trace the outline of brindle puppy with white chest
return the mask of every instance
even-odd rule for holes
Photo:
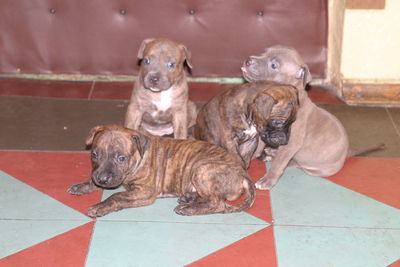
[[[194,131],[194,138],[206,141],[216,144],[225,148],[231,153],[239,157],[242,161],[244,167],[248,167],[251,159],[259,156],[262,152],[266,144],[272,147],[279,147],[288,143],[290,132],[290,127],[296,117],[298,102],[297,91],[292,85],[284,85],[271,82],[256,82],[239,85],[229,89],[216,96],[207,103],[200,109]]]
[[[88,211],[88,215],[92,217],[102,216],[111,212],[127,208],[151,205],[158,197],[179,197],[179,205],[175,208],[175,212],[182,215],[197,215],[215,213],[225,213],[238,212],[248,208],[253,204],[255,197],[255,186],[250,180],[246,171],[241,165],[239,160],[221,147],[206,142],[195,140],[178,140],[152,136],[116,125],[98,126],[92,129],[87,139],[87,144],[92,146],[92,176],[90,180],[82,183],[72,185],[67,191],[72,194],[79,195],[90,193],[103,188],[115,188],[121,186],[125,187],[127,191],[115,193],[105,200],[91,207]],[[235,207],[226,204],[225,200],[232,201],[238,199],[243,193],[245,197],[245,201]]]

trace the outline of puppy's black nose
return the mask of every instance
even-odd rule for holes
[[[286,145],[288,142],[288,137],[285,133],[281,132],[278,132],[270,134],[266,133],[261,133],[260,138],[261,136],[262,141],[264,142],[273,148],[276,148],[282,145]]]
[[[273,146],[277,146],[286,145],[288,142],[287,136],[282,132],[277,132],[279,133],[272,134],[270,137],[270,142]]]
[[[151,76],[149,80],[150,80],[151,83],[155,85],[156,84],[159,82],[159,77],[157,76]]]
[[[109,182],[110,178],[108,175],[103,175],[99,177],[98,176],[98,180],[97,178],[99,184],[107,184]]]
[[[253,62],[251,58],[250,57],[246,59],[245,64],[248,68],[251,64],[252,65]]]

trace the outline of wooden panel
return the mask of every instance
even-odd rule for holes
[[[346,8],[349,9],[384,9],[385,7],[385,0],[347,0],[346,3]]]
[[[363,84],[347,83],[343,83],[343,96],[344,100],[347,104],[356,105],[371,105],[394,106],[400,106],[400,84]]]

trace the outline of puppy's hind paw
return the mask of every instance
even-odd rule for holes
[[[177,213],[179,215],[189,216],[194,215],[193,212],[193,206],[190,204],[181,204],[175,207],[177,208],[174,209],[175,213]]]

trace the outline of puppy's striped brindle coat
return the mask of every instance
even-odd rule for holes
[[[238,212],[248,208],[253,204],[255,197],[255,186],[250,180],[246,171],[236,157],[226,152],[223,148],[206,142],[195,140],[178,140],[152,136],[116,125],[99,126],[92,129],[87,139],[87,144],[92,146],[92,175],[89,181],[73,185],[68,190],[71,194],[80,195],[90,193],[103,188],[115,188],[121,186],[125,187],[126,191],[116,193],[105,200],[91,207],[87,214],[93,217],[103,216],[113,211],[129,208],[150,205],[159,197],[179,197],[179,205],[175,208],[175,212],[182,215],[197,215],[215,213],[225,213]],[[237,206],[226,205],[225,200],[232,201],[238,199],[243,193],[245,197],[243,202]]]

